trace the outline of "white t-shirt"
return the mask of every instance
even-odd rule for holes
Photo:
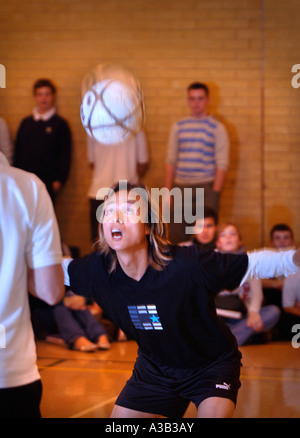
[[[92,182],[88,194],[88,198],[96,199],[97,192],[101,189],[105,188],[109,188],[120,180],[126,180],[132,184],[136,184],[139,180],[137,172],[137,163],[147,163],[149,158],[146,137],[144,132],[140,131],[137,135],[124,142],[113,145],[104,145],[89,137],[88,138],[88,156],[89,162],[94,164],[94,170]]]
[[[4,155],[0,152],[0,299],[0,388],[14,387],[28,384],[40,378],[36,363],[36,347],[30,317],[30,312],[27,288],[27,265],[31,268],[38,268],[60,263],[62,258],[60,236],[52,203],[44,185],[35,175],[10,166]]]
[[[13,159],[13,144],[10,135],[8,127],[4,119],[0,118],[0,150],[6,157],[10,164],[11,163]]]
[[[291,307],[295,307],[296,303],[300,303],[300,272],[290,276],[284,280],[284,282],[282,292],[282,302],[283,308]]]

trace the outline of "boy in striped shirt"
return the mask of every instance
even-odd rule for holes
[[[170,190],[174,187],[178,187],[182,190],[190,187],[193,191],[193,211],[195,211],[196,197],[196,188],[204,188],[204,204],[218,212],[219,208],[219,197],[224,184],[227,172],[229,155],[229,138],[224,125],[208,113],[209,97],[209,89],[205,84],[196,82],[190,85],[187,90],[189,107],[191,111],[191,115],[175,123],[170,131],[165,174],[165,187]],[[170,237],[174,243],[186,240],[185,229],[185,221],[181,223],[170,223]]]

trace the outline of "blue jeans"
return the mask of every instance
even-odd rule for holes
[[[253,335],[257,333],[253,328],[247,326],[247,316],[245,318],[238,320],[228,318],[224,318],[224,320],[231,330],[236,339],[239,346],[244,345]],[[279,320],[280,316],[280,310],[277,306],[273,305],[269,305],[261,307],[260,314],[264,325],[263,331],[273,328]]]
[[[97,342],[98,338],[102,335],[106,333],[104,328],[91,313],[89,309],[74,311],[68,308],[61,304],[59,304],[54,307],[53,312],[59,331],[62,337],[69,347],[71,348],[75,340],[79,337],[83,336],[87,338],[93,342]]]

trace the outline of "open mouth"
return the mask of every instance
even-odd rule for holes
[[[111,230],[111,234],[114,240],[115,239],[117,240],[122,238],[123,236],[123,235],[122,231],[116,228],[114,228]]]

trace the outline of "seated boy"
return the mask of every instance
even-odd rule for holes
[[[277,249],[288,249],[293,248],[295,244],[293,232],[291,228],[286,224],[277,224],[271,229],[270,236],[270,242],[271,246]],[[282,309],[282,290],[284,281],[284,277],[280,277],[272,279],[266,279],[262,280],[263,290],[266,304],[274,304]]]
[[[286,340],[291,340],[294,335],[293,329],[294,325],[298,324],[300,328],[300,273],[296,273],[286,278],[283,284],[282,293],[282,304],[283,310],[279,324],[279,330],[281,339]]]
[[[189,246],[193,244],[204,250],[215,250],[215,241],[218,222],[218,217],[216,212],[212,208],[204,207],[204,217],[195,221],[194,228],[194,233],[191,237],[191,240],[183,242],[179,245],[184,246]]]

